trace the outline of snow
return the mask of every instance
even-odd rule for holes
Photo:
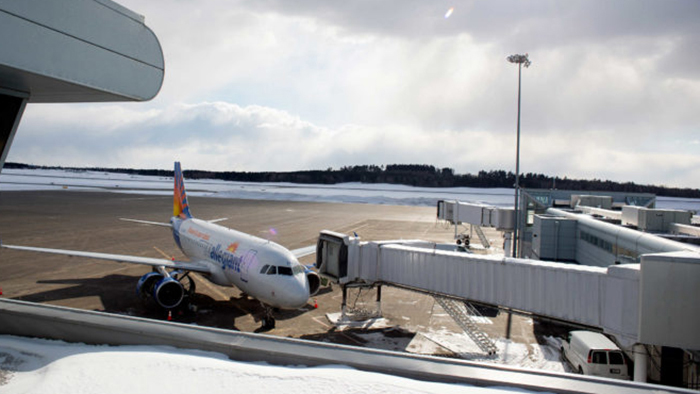
[[[471,188],[467,187],[437,188],[415,187],[405,185],[346,183],[332,185],[279,183],[255,183],[214,180],[186,180],[188,195],[238,199],[356,203],[421,206],[435,206],[438,200],[458,200],[506,207],[513,205],[513,190],[506,188]],[[172,193],[173,181],[171,177],[148,176],[88,171],[51,170],[37,169],[4,169],[0,176],[0,191],[39,190],[65,190],[104,191],[159,195],[168,195]],[[665,209],[681,209],[700,212],[700,199],[657,197],[657,207]]]
[[[158,392],[177,393],[204,392],[208,394],[236,392],[250,394],[275,392],[312,394],[353,393],[481,393],[522,392],[522,390],[496,387],[486,388],[465,385],[427,382],[383,374],[361,371],[345,366],[299,367],[283,367],[266,364],[231,361],[223,354],[158,346],[121,346],[117,347],[74,344],[50,340],[0,336],[0,392],[69,394],[88,393],[147,393]]]
[[[334,313],[327,313],[326,317],[330,323],[334,325],[341,330],[345,328],[362,328],[366,329],[375,328],[385,328],[389,327],[388,321],[382,317],[371,317],[366,320],[355,320],[346,315],[341,312],[336,312]]]
[[[455,200],[479,202],[505,206],[512,205],[513,189],[448,188],[433,188],[415,187],[403,185],[347,183],[333,185],[278,183],[254,183],[211,180],[186,180],[188,195],[238,199],[248,199],[382,204],[397,205],[435,206],[438,200]],[[166,177],[133,175],[88,171],[5,169],[0,176],[0,191],[21,190],[86,190],[165,195],[172,194],[172,178]]]
[[[462,359],[472,361],[556,372],[570,372],[566,363],[561,356],[561,339],[549,336],[544,336],[545,344],[531,344],[519,343],[503,338],[493,339],[498,350],[495,355],[488,355],[475,344],[464,331],[455,332],[444,327],[429,327],[418,331],[415,336],[386,335],[388,330],[394,330],[384,318],[369,318],[365,320],[354,320],[338,312],[326,314],[326,319],[340,331],[350,328],[361,328],[366,331],[353,330],[352,335],[361,339],[366,347],[398,351],[404,351],[416,354],[431,355],[442,353],[440,348],[447,350]],[[488,317],[473,317],[477,324],[494,324]]]
[[[445,348],[465,360],[525,368],[558,372],[569,372],[567,364],[562,360],[560,349],[560,339],[553,337],[545,337],[547,344],[527,344],[514,342],[503,338],[493,339],[498,350],[495,355],[487,355],[463,332],[456,332],[442,329],[422,332],[415,336],[405,350],[418,354],[435,354],[438,348]]]

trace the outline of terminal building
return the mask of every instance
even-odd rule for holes
[[[678,243],[700,244],[700,227],[691,226],[692,212],[667,209],[656,209],[656,197],[648,194],[612,193],[605,195],[583,195],[579,193],[555,190],[524,190],[519,213],[522,231],[519,244],[520,256],[550,261],[572,261],[583,265],[604,266],[639,262],[639,256],[646,253],[682,250],[699,250],[695,247],[686,247]]]

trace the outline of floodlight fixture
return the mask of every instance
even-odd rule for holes
[[[531,65],[531,62],[528,57],[529,56],[527,53],[523,55],[519,54],[512,55],[507,57],[507,60],[512,63],[517,63],[523,65],[527,68]]]

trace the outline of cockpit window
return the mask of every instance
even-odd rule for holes
[[[260,271],[261,274],[274,275],[280,275],[291,276],[299,274],[305,272],[302,266],[298,264],[293,265],[292,267],[278,266],[272,266],[268,264],[265,264]]]
[[[292,269],[289,267],[278,266],[278,273],[281,275],[292,276]]]

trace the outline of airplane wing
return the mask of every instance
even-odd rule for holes
[[[143,224],[158,226],[171,228],[173,226],[169,223],[166,223],[149,221],[134,219],[124,218],[120,218],[120,220],[125,221]]]
[[[120,218],[120,220],[125,221],[143,224],[158,226],[167,227],[171,228],[173,226],[169,223],[166,223],[150,221],[136,219],[124,218]],[[228,220],[228,218],[216,218],[218,219],[207,220],[207,222],[212,223],[217,223],[223,221]]]
[[[106,260],[124,263],[128,263],[170,268],[191,271],[206,274],[211,274],[210,270],[205,265],[192,262],[171,260],[137,256],[78,251],[34,247],[10,245],[1,245],[1,247],[9,249],[64,255],[76,257],[82,257]]]
[[[316,253],[316,245],[311,245],[309,246],[293,250],[291,250],[291,252],[296,258],[300,258],[309,255]]]

